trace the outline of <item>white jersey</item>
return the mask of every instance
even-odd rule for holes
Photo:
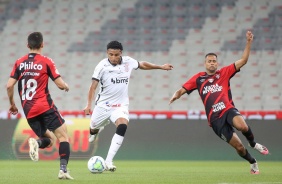
[[[129,82],[132,69],[138,69],[139,65],[138,61],[128,56],[122,56],[121,64],[117,65],[112,65],[108,59],[108,58],[102,59],[96,67],[92,76],[92,80],[98,80],[100,83],[100,90],[96,98],[96,105],[100,107],[106,108],[117,107],[127,107],[127,109],[129,105],[128,88]]]

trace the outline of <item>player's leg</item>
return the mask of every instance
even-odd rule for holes
[[[268,149],[264,146],[260,144],[255,142],[254,140],[254,136],[251,129],[246,123],[244,119],[241,115],[238,115],[233,117],[233,125],[237,130],[241,131],[244,136],[245,136],[248,141],[250,146],[262,154],[265,155],[269,153]]]
[[[40,138],[36,140],[36,139],[31,137],[28,141],[29,145],[29,155],[32,161],[38,161],[39,159],[39,152],[38,154],[39,148],[43,149],[51,144],[51,142],[50,138],[43,136],[47,133],[45,132],[48,132],[46,127],[45,126],[43,122],[42,124],[43,118],[42,120],[42,115],[41,115],[28,119],[27,120],[29,125],[34,132],[34,133]],[[48,133],[47,134],[48,136]]]
[[[94,142],[97,138],[99,134],[100,132],[101,134],[101,132],[104,128],[105,127],[96,128],[92,128],[90,127],[89,131],[90,135],[89,133],[89,139],[87,140],[91,143]]]
[[[107,170],[112,171],[112,172],[116,170],[116,166],[113,165],[113,159],[118,151],[120,147],[121,146],[124,139],[124,137],[127,127],[128,122],[127,119],[122,118],[118,118],[120,119],[117,119],[115,125],[116,123],[116,131],[112,139],[110,147],[105,161],[106,162]]]
[[[112,139],[110,147],[105,161],[106,162],[107,170],[111,171],[115,171],[116,170],[116,166],[113,165],[113,160],[120,147],[121,146],[124,139],[124,136],[126,132],[129,120],[128,115],[128,110],[126,109],[121,108],[116,110],[112,113],[110,120],[111,119],[112,122],[115,122],[116,127],[116,131]]]
[[[255,165],[256,161],[248,152],[243,145],[241,141],[235,132],[233,127],[232,126],[232,120],[234,116],[230,111],[227,111],[223,116],[215,121],[211,124],[214,131],[220,138],[228,143],[233,147],[235,148],[237,152],[240,156],[248,161],[251,165]]]
[[[98,136],[107,124],[109,124],[109,123],[108,119],[110,115],[110,111],[107,111],[106,109],[99,107],[96,106],[93,111],[91,118],[90,124],[89,137],[88,141],[90,142],[94,142],[97,138]]]
[[[62,124],[62,125],[54,130],[54,133],[57,138],[59,141],[59,148],[60,164],[60,168],[58,178],[61,179],[73,179],[69,174],[68,170],[67,172],[67,167],[69,160],[70,154],[70,150],[69,139],[67,133],[67,128],[65,123]]]
[[[251,167],[251,174],[259,174],[258,163],[257,165],[256,159],[252,157],[248,151],[243,145],[237,134],[234,132],[232,137],[228,143],[233,147],[234,147],[239,155],[250,163]]]
[[[73,179],[69,174],[67,170],[67,166],[69,159],[70,155],[70,151],[69,138],[67,132],[67,127],[64,120],[57,110],[52,112],[46,113],[44,116],[44,121],[47,128],[49,130],[53,132],[59,142],[59,148],[60,164],[60,168],[58,178],[61,179]]]
[[[245,159],[251,163],[251,164],[256,162],[254,158],[250,155],[242,143],[240,139],[236,133],[231,125],[230,120],[229,122],[228,117],[230,117],[230,112],[228,112],[226,118],[221,119],[221,120],[214,123],[213,128],[217,135],[228,143],[234,148],[235,148],[238,154]]]
[[[43,149],[47,147],[51,147],[54,144],[56,140],[56,138],[53,132],[52,132],[47,129],[44,135],[37,140],[38,144],[39,144],[39,148]]]

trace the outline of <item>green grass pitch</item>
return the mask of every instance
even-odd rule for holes
[[[87,160],[70,160],[69,167],[72,176],[76,180],[68,181],[57,179],[57,176],[59,168],[59,161],[42,161],[34,162],[27,160],[2,160],[0,163],[0,179],[1,183],[6,184],[12,183],[29,184],[41,183],[48,184],[62,183],[93,184],[101,183],[106,184],[110,183],[117,184],[149,184],[153,183],[158,184],[183,184],[242,184],[282,184],[282,162],[259,162],[260,175],[252,175],[249,173],[250,167],[248,163],[243,161],[140,161],[129,161],[119,160],[114,163],[117,167],[116,172],[104,172],[101,174],[93,174],[88,171],[87,166]]]

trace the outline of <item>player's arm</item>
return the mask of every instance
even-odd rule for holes
[[[171,98],[169,104],[173,103],[174,101],[178,99],[184,94],[188,91],[185,90],[187,89],[181,88],[175,92]]]
[[[58,77],[58,78],[54,80],[54,82],[57,86],[58,88],[62,90],[69,91],[69,88],[67,83],[65,83],[61,77]]]
[[[9,112],[14,115],[18,113],[18,110],[15,104],[14,97],[14,85],[16,84],[17,80],[13,78],[9,78],[9,79],[6,86],[8,96],[10,104]]]
[[[85,106],[84,111],[87,116],[88,115],[90,114],[91,110],[91,108],[94,97],[95,92],[98,85],[99,81],[94,79],[93,81],[92,79],[92,82],[89,88],[87,102],[86,108]]]
[[[246,45],[241,59],[240,59],[235,62],[235,66],[237,71],[247,63],[249,57],[251,46],[253,39],[254,36],[251,31],[247,31],[246,36]]]
[[[139,68],[143,70],[159,69],[164,70],[172,70],[173,68],[174,67],[170,64],[158,65],[145,61],[140,61],[139,64]]]

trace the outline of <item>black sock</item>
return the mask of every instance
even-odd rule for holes
[[[43,149],[50,145],[51,141],[50,138],[44,137],[37,140],[37,141],[39,145],[39,148]]]
[[[251,147],[254,147],[256,143],[254,140],[254,136],[252,132],[250,127],[248,125],[248,131],[247,132],[243,132],[241,133],[245,136],[249,143]]]
[[[125,134],[127,129],[127,125],[125,124],[121,124],[117,126],[119,127],[116,128],[116,134],[117,134],[124,137]]]
[[[97,134],[99,131],[99,129],[94,129],[93,131],[90,127],[89,132],[92,136],[93,135]]]
[[[60,142],[59,148],[60,162],[60,170],[64,170],[62,171],[67,172],[67,166],[70,154],[70,147],[68,142]]]
[[[249,161],[250,164],[252,164],[256,162],[256,160],[249,154],[247,148],[246,150],[246,154],[243,156],[240,155],[241,157],[248,161]]]

